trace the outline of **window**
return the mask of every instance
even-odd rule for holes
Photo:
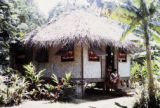
[[[120,62],[127,62],[127,56],[126,52],[122,51],[119,51],[118,58]]]
[[[74,43],[69,43],[71,44],[68,44],[62,47],[56,54],[61,56],[61,62],[74,61]]]
[[[15,62],[12,64],[16,63],[14,64],[28,64],[32,59],[32,49],[29,49],[28,47],[28,49],[21,44],[23,43],[17,42],[15,43],[10,43],[10,55],[12,59],[12,62]]]
[[[63,62],[70,61],[74,61],[74,50],[70,50],[66,52],[61,56],[61,61]]]
[[[93,50],[89,49],[88,54],[89,61],[99,61],[99,57]]]
[[[40,48],[42,49],[38,49],[38,51],[36,53],[35,60],[38,62],[43,63],[48,62],[48,50],[44,48]]]

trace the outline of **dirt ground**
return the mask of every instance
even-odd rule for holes
[[[11,107],[14,108],[132,108],[135,101],[136,101],[135,97],[131,96],[121,96],[113,94],[105,94],[101,92],[93,92],[89,91],[90,94],[86,95],[84,99],[73,99],[75,100],[71,103],[62,103],[58,102],[54,103],[50,103],[49,101],[31,101],[27,100],[23,102],[23,103],[18,106]]]
[[[27,101],[23,102],[20,106],[15,106],[12,108],[132,108],[133,106],[133,102],[134,104],[135,98],[133,97],[118,97],[120,98],[107,99],[95,101],[90,101],[80,100],[76,100],[81,102],[77,104],[73,103],[58,103],[60,102],[55,103],[51,103],[48,101]]]

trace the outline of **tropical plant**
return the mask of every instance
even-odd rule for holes
[[[38,72],[35,71],[35,68],[33,64],[31,63],[29,64],[24,66],[25,70],[25,76],[26,80],[28,83],[27,93],[26,98],[29,98],[34,100],[47,99],[48,99],[54,102],[57,101],[69,101],[73,98],[71,98],[73,95],[73,85],[71,83],[71,73],[67,73],[59,80],[55,74],[52,74],[51,78],[51,82],[49,84],[47,81],[43,80],[44,70],[42,70]]]
[[[4,76],[0,76],[0,106],[2,106],[15,105],[13,104],[17,105],[21,103],[24,95],[25,95],[25,93],[27,86],[28,83],[25,80],[25,78],[20,76],[20,75],[12,73],[8,74]]]
[[[45,23],[45,19],[43,15],[41,15],[33,0],[0,0],[0,62],[1,60],[0,65],[2,65],[2,69],[0,69],[3,72],[5,68],[9,66],[12,62],[12,58],[10,56],[9,58],[9,53],[10,43],[14,43],[22,39],[25,35],[27,33],[39,26]]]
[[[132,84],[137,82],[143,84],[146,82],[147,76],[147,65],[146,61],[143,61],[142,64],[140,64],[136,62],[133,63],[131,67],[131,74],[130,79],[132,83]],[[159,62],[155,61],[157,60],[152,60],[152,66],[153,68],[152,69],[155,80],[159,80],[160,71],[158,70],[160,70],[160,66]]]
[[[26,76],[25,76],[27,80],[31,82],[32,83],[36,83],[37,84],[43,82],[42,78],[44,74],[45,69],[42,70],[38,72],[35,71],[35,68],[33,64],[31,63],[27,64],[29,65],[24,65],[25,72]]]
[[[31,31],[37,27],[45,23],[45,19],[44,15],[42,15],[39,11],[37,6],[36,6],[34,1],[32,0],[14,0],[13,2],[12,0],[13,8],[15,8],[11,10],[16,11],[17,14],[16,14],[19,20],[18,27],[17,25],[17,29],[24,37],[25,33],[26,33]]]
[[[67,73],[63,76],[65,77],[63,77],[59,80],[55,74],[52,74],[52,82],[53,80],[52,84],[47,84],[45,85],[47,90],[49,91],[48,93],[50,94],[48,95],[52,97],[50,98],[54,101],[61,101],[66,102],[67,100],[67,102],[72,100],[74,96],[74,86],[71,80],[71,73]]]
[[[134,33],[141,33],[145,41],[146,51],[147,70],[148,78],[148,84],[149,102],[149,106],[150,106],[154,105],[155,101],[154,84],[153,74],[151,64],[151,55],[150,40],[153,39],[157,42],[159,43],[160,41],[160,37],[159,33],[160,26],[159,22],[156,17],[158,13],[157,8],[158,10],[157,2],[159,1],[153,0],[137,0],[139,1],[133,0],[126,0],[126,2],[119,5],[119,6],[117,10],[119,11],[113,13],[117,13],[116,18],[119,19],[117,18],[121,19],[122,22],[125,23],[129,24],[129,25],[126,31],[124,32],[122,37],[121,40],[124,40],[126,36],[130,33],[134,31],[137,31]],[[125,20],[122,21],[122,19],[125,19]]]
[[[60,92],[60,95],[59,100],[62,101],[71,101],[73,99],[74,95],[74,85],[72,81],[71,80],[71,73],[65,73],[64,77],[61,78],[61,80],[60,84],[59,84],[62,90],[62,92]]]
[[[33,64],[31,63],[27,65],[24,65],[25,73],[26,75],[25,76],[26,80],[29,84],[28,90],[27,88],[28,93],[27,93],[29,97],[27,97],[35,100],[40,99],[41,99],[44,91],[44,87],[43,82],[44,82],[42,78],[44,74],[44,71],[46,70],[42,70],[38,72],[35,71],[35,68]]]
[[[11,22],[13,22],[12,15],[9,3],[7,0],[3,0],[3,1],[1,0],[0,3],[0,62],[1,60],[0,65],[5,66],[7,66],[9,63],[9,47],[8,43],[10,36],[8,35],[13,33],[11,32],[15,31],[14,29],[15,25]]]
[[[151,107],[149,106],[149,102],[147,101],[149,101],[148,94],[148,90],[145,88],[147,88],[147,84],[143,84],[145,85],[140,85],[136,87],[136,98],[137,96],[136,101],[133,107],[133,108],[154,108],[152,107],[156,108],[160,108],[160,93],[159,95],[160,91],[160,87],[156,87],[155,92],[155,98],[156,100],[153,106]],[[158,86],[160,86],[156,84],[156,83],[154,84]]]

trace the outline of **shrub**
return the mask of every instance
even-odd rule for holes
[[[132,84],[138,82],[140,85],[145,83],[147,78],[147,69],[146,71],[147,67],[147,64],[145,60],[143,63],[144,64],[139,64],[135,62],[135,63],[132,64],[131,70],[131,74],[130,79],[132,83]],[[152,65],[153,69],[152,67],[153,73],[155,78],[159,80],[160,79],[159,75],[160,77],[160,70],[159,72],[160,68],[160,63],[155,60],[152,60]]]
[[[44,70],[40,70],[42,71],[36,73],[34,67],[32,63],[28,64],[30,65],[26,65],[24,66],[26,75],[25,77],[29,84],[29,86],[27,90],[27,93],[26,98],[33,99],[33,100],[48,99],[54,101],[71,101],[73,95],[74,87],[71,83],[71,73],[66,73],[63,78],[62,78],[59,80],[56,75],[52,74],[51,79],[51,83],[47,83],[47,82],[43,80]]]
[[[21,103],[23,96],[24,96],[27,85],[27,82],[26,82],[24,77],[20,77],[20,75],[13,73],[12,74],[12,70],[10,73],[6,73],[6,75],[2,76],[0,76],[0,106],[2,106],[15,105],[13,104],[18,105],[20,103]]]
[[[51,96],[54,102],[55,101],[61,101],[65,102],[68,101],[66,102],[72,101],[72,100],[74,97],[74,86],[72,82],[71,81],[71,73],[67,73],[63,76],[65,77],[63,77],[59,80],[56,75],[52,74],[52,78],[51,76],[53,82],[51,83],[53,84],[46,84],[46,87],[49,92],[49,96]]]
[[[40,72],[35,72],[35,71],[34,67],[32,63],[29,64],[24,66],[25,70],[25,72],[26,76],[25,74],[26,81],[27,81],[29,85],[27,89],[26,98],[32,99],[34,100],[38,100],[43,98],[45,96],[43,96],[45,91],[44,88],[43,82],[44,82],[42,78],[43,78],[44,72],[44,70],[38,71]]]
[[[157,79],[155,82],[156,89],[155,90],[155,100],[156,98],[155,102],[157,102],[153,104],[155,105],[149,106],[149,104],[150,102],[147,89],[147,84],[144,85],[139,87],[137,90],[138,90],[137,95],[137,99],[136,103],[135,103],[133,108],[160,108],[160,89],[159,84],[160,82],[157,82]]]

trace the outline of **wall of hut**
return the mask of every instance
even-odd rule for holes
[[[84,78],[101,78],[101,60],[97,61],[89,61],[88,54],[88,47],[87,46],[83,48],[83,57],[84,61],[83,59],[84,63],[84,71],[83,69],[84,74]]]
[[[65,73],[70,72],[71,72],[72,76],[72,78],[81,78],[82,76],[82,71],[81,52],[81,47],[77,46],[75,46],[74,49],[74,61],[70,61],[62,62],[61,59],[61,55],[57,55],[56,52],[59,51],[51,47],[48,50],[49,57],[48,58],[48,62],[44,63],[37,63],[36,61],[36,65],[37,71],[44,69],[46,69],[45,72],[45,77],[50,77],[52,74],[53,73],[59,77],[65,76],[64,75]],[[83,78],[104,79],[106,76],[106,57],[105,55],[101,56],[99,61],[89,61],[88,54],[88,49],[90,49],[86,46],[84,46],[83,51]],[[120,77],[129,77],[130,73],[130,56],[127,56],[127,62],[118,62],[117,64],[118,59],[118,55],[117,49],[113,49],[114,51],[114,67],[118,72],[120,75]],[[105,51],[105,47],[101,49]]]
[[[77,46],[75,46],[74,51],[74,61],[70,61],[64,62],[61,61],[61,57],[60,55],[56,55],[56,52],[59,51],[52,48],[50,48],[48,49],[49,53],[49,61],[46,63],[36,63],[37,72],[38,71],[43,69],[47,69],[45,71],[45,77],[50,77],[52,74],[53,73],[57,75],[58,77],[62,77],[66,72],[71,72],[72,74],[72,78],[81,78],[82,73],[81,61],[81,48]],[[106,70],[105,65],[106,67],[105,63],[106,61],[105,56],[100,56],[100,60],[98,61],[89,61],[88,54],[88,48],[86,45],[83,49],[83,77],[86,78],[105,78],[105,74]],[[103,48],[104,50],[105,52],[105,48]]]
[[[53,73],[59,77],[65,76],[63,75],[66,73],[71,72],[72,76],[72,78],[81,78],[81,48],[79,47],[75,47],[74,50],[75,58],[74,56],[74,61],[61,62],[61,55],[56,55],[56,53],[58,50],[53,49],[55,48],[50,48],[48,49],[49,53],[49,59],[48,63],[37,63],[37,66],[36,66],[38,70],[45,69],[46,69],[45,73],[45,77],[50,77],[52,74]]]
[[[131,59],[130,55],[127,55],[127,61],[125,62],[119,62],[118,65],[119,74],[121,78],[129,78],[130,76],[130,65]]]

